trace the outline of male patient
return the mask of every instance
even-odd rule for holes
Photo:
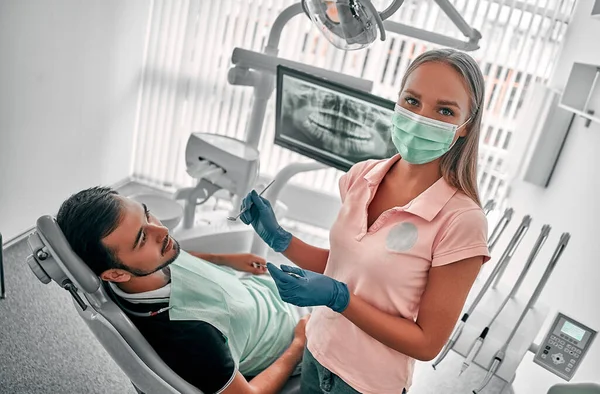
[[[100,278],[108,283],[121,307],[167,365],[183,378],[206,393],[245,394],[266,394],[279,392],[301,360],[305,339],[304,329],[307,317],[302,318],[300,311],[282,301],[270,276],[261,274],[266,272],[262,258],[248,254],[214,255],[181,251],[177,242],[144,205],[122,196],[110,188],[94,187],[75,194],[63,203],[57,215],[57,222],[74,251]],[[255,274],[241,277],[233,270],[249,272]],[[263,266],[257,269],[252,263],[259,263]],[[249,382],[245,377],[253,377]]]

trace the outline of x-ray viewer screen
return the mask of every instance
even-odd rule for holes
[[[390,137],[391,119],[395,103],[377,96],[285,67],[279,65],[277,81],[276,127],[275,143],[346,172],[356,162],[368,159],[381,159],[393,156],[397,152]]]

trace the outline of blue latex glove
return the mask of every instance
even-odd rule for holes
[[[273,210],[269,201],[257,194],[253,189],[243,200],[241,206],[241,211],[247,210],[239,216],[243,223],[252,225],[257,234],[262,238],[264,242],[276,252],[281,253],[287,249],[292,239],[292,235],[281,227],[277,221]]]
[[[308,306],[326,306],[339,313],[343,312],[348,306],[350,298],[350,294],[346,284],[338,281],[327,276],[310,271],[285,265],[281,265],[281,270],[271,263],[267,263],[267,267],[277,286],[280,295],[285,302],[303,307]],[[291,276],[290,273],[300,276],[298,277]]]

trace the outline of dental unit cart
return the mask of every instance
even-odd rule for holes
[[[537,302],[570,239],[570,233],[563,233],[533,293],[524,294],[518,289],[536,255],[542,247],[541,239],[549,237],[550,227],[545,224],[518,281],[495,288],[483,285],[484,301],[472,310],[471,318],[463,324],[458,323],[463,332],[448,347],[455,351],[462,361],[467,359],[480,331],[490,320],[490,315],[496,312],[493,325],[489,327],[489,333],[472,361],[479,367],[472,370],[469,378],[457,378],[452,384],[452,392],[503,394],[513,393],[512,387],[518,368],[527,352],[535,353],[534,362],[567,381],[571,379],[584,358],[596,335],[596,331],[562,313],[558,313],[540,345],[534,342],[550,311],[547,307]],[[499,275],[500,268],[506,268],[501,258],[487,278],[486,284],[496,279]],[[505,254],[515,246],[512,239],[508,245]],[[435,361],[436,370],[445,355],[442,352],[442,358]],[[455,368],[458,376],[458,365],[449,365],[450,368]],[[431,379],[435,378],[435,371],[431,368]],[[474,380],[480,381],[476,388],[472,385]],[[467,305],[474,300],[467,300]],[[479,301],[481,293],[475,300]]]
[[[586,326],[561,313],[558,313],[550,329],[546,335],[535,356],[533,361],[537,364],[545,368],[565,380],[570,381],[589,349],[597,333],[597,332]]]

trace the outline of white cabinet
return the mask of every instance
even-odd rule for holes
[[[600,123],[600,66],[596,65],[580,63],[574,63],[568,80],[561,98],[560,105],[561,107],[589,120],[586,127],[591,121]],[[595,3],[600,4],[600,0]]]

